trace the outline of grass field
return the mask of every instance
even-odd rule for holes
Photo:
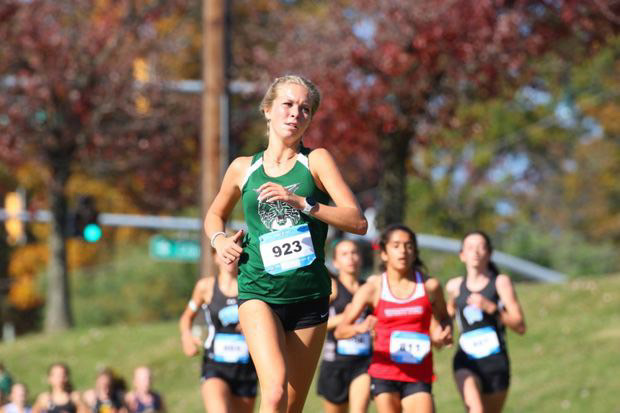
[[[524,337],[509,333],[508,341],[512,362],[513,383],[505,412],[561,412],[620,413],[620,298],[620,276],[579,278],[562,285],[518,284],[517,291],[525,309],[528,331]],[[75,330],[61,335],[33,335],[21,338],[15,342],[0,345],[0,359],[15,378],[28,384],[33,395],[45,389],[45,369],[51,362],[59,360],[67,362],[72,370],[73,382],[78,389],[85,389],[93,385],[96,368],[110,365],[129,380],[132,368],[142,364],[151,365],[155,374],[155,387],[165,395],[171,413],[201,412],[198,385],[199,358],[186,359],[180,351],[176,321],[144,325],[128,325]],[[436,370],[438,377],[434,390],[438,412],[459,412],[463,411],[451,377],[451,359],[453,348],[436,353]],[[304,412],[322,412],[313,387]]]

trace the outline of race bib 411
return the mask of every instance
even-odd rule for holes
[[[390,336],[390,356],[392,361],[399,363],[416,364],[420,364],[426,356],[431,350],[431,342],[429,336],[421,333],[405,331],[394,331]]]

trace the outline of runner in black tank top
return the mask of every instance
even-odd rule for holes
[[[499,391],[506,390],[509,386],[510,373],[509,368],[509,362],[505,339],[505,328],[499,317],[499,312],[490,314],[472,305],[468,304],[468,300],[472,293],[468,289],[465,282],[461,282],[459,294],[455,300],[457,312],[456,318],[460,333],[459,343],[454,359],[454,371],[461,369],[468,369],[477,375],[481,382],[483,393],[492,393]],[[485,287],[477,293],[483,297],[493,303],[499,308],[500,302],[495,284],[496,276],[492,276]]]
[[[91,413],[116,413],[126,411],[123,407],[123,402],[122,397],[126,388],[124,380],[117,378],[113,371],[107,367],[98,372],[95,380],[95,384],[94,388],[84,391],[83,398]]]
[[[152,388],[152,372],[149,366],[139,366],[134,369],[132,384],[132,390],[125,395],[125,403],[128,409],[129,413],[166,413],[167,410],[162,396]]]
[[[202,382],[201,389],[205,410],[212,413],[217,412],[252,412],[257,391],[257,376],[244,337],[240,332],[238,316],[237,282],[237,264],[223,264],[219,257],[214,257],[220,273],[215,277],[205,277],[197,282],[190,301],[180,320],[180,326],[183,348],[186,355],[190,356],[197,355],[199,347],[204,347],[201,375]],[[203,312],[207,323],[208,333],[204,343],[191,333],[192,322],[200,308]]]
[[[132,412],[139,413],[158,413],[164,411],[163,406],[163,402],[161,397],[158,392],[150,391],[148,394],[148,401],[142,400],[138,398],[136,401],[136,405],[135,410],[132,410]]]
[[[329,329],[327,335],[323,351],[323,360],[330,362],[347,362],[358,361],[361,359],[367,360],[371,354],[372,350],[371,335],[359,335],[354,337],[354,339],[338,340],[335,339],[333,329]],[[347,305],[351,302],[353,295],[338,278],[334,278],[336,297],[334,301],[330,304],[330,316],[336,316],[343,313]],[[360,318],[360,322],[371,312],[367,309]]]
[[[73,402],[71,401],[66,402],[68,403],[62,404],[55,404],[51,401],[46,411],[46,413],[77,413],[77,408]]]
[[[522,334],[525,330],[523,315],[509,277],[499,273],[496,267],[490,260],[492,249],[488,235],[477,230],[464,236],[460,257],[467,268],[467,276],[452,279],[446,284],[449,297],[448,307],[451,315],[456,318],[460,333],[457,350],[453,362],[454,375],[465,405],[470,411],[483,412],[500,412],[503,408],[510,382],[510,366],[505,337],[505,325]]]
[[[212,377],[219,377],[228,382],[232,392],[238,396],[255,397],[256,393],[257,378],[255,370],[247,350],[247,345],[239,329],[238,318],[238,305],[236,296],[227,296],[223,294],[216,279],[214,285],[211,301],[203,307],[209,330],[209,334],[206,340],[202,371],[202,379],[206,380]]]
[[[355,292],[360,284],[357,279],[360,271],[361,257],[357,246],[353,241],[345,240],[339,242],[334,249],[334,265],[339,271],[339,277],[332,279],[332,293],[330,297],[330,317],[326,341],[324,346],[317,385],[317,393],[324,398],[324,409],[326,413],[347,412],[363,412],[367,411],[370,398],[370,377],[367,373],[372,351],[372,339],[370,333],[366,333],[344,340],[336,340],[333,333],[345,308],[351,301]],[[364,319],[370,312],[368,311],[359,318]]]
[[[53,363],[48,370],[48,382],[50,387],[49,391],[40,394],[37,398],[32,409],[33,412],[57,413],[76,413],[86,409],[79,392],[73,391],[70,379],[70,371],[67,365],[63,363]]]

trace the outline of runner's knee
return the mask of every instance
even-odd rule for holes
[[[261,383],[261,404],[274,410],[281,406],[286,406],[287,402],[287,395],[286,386],[278,383],[272,382],[263,386]]]
[[[467,403],[466,401],[465,406],[466,404],[467,413],[484,413],[484,411],[483,406],[479,403],[475,402],[471,402]]]

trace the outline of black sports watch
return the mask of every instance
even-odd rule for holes
[[[317,203],[317,202],[314,198],[309,196],[305,198],[305,205],[303,209],[302,210],[303,213],[309,215],[314,208],[316,207]]]

